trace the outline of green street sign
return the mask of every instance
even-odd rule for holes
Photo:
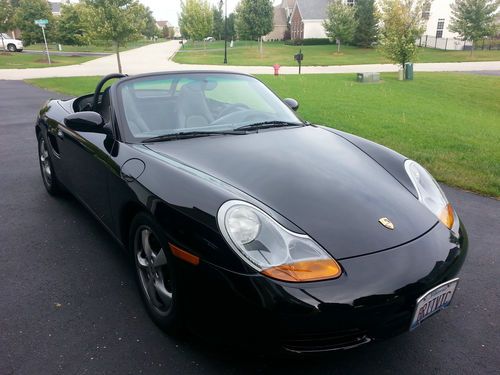
[[[43,27],[41,26],[46,26],[48,24],[48,20],[46,19],[39,19],[34,21],[36,25],[40,26]]]

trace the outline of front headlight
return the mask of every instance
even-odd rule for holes
[[[220,207],[218,214],[218,225],[226,241],[243,260],[253,268],[263,274],[272,278],[290,282],[303,282],[330,279],[339,277],[342,273],[341,268],[337,262],[307,235],[299,234],[289,231],[260,209],[246,202],[233,200],[225,203]]]
[[[415,161],[407,160],[405,163],[405,169],[417,191],[419,201],[427,207],[444,225],[450,229],[453,227],[455,214],[453,209],[439,185],[428,171]]]

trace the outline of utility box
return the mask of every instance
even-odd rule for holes
[[[405,79],[408,80],[413,80],[414,74],[413,63],[406,63],[405,66]]]
[[[380,73],[357,73],[357,82],[364,83],[380,82]]]

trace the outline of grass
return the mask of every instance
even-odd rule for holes
[[[260,55],[257,42],[236,41],[233,48],[228,48],[228,61],[231,65],[244,66],[271,66],[277,63],[283,66],[296,66],[293,56],[301,49],[304,55],[303,65],[314,66],[341,65],[368,64],[391,63],[376,49],[366,49],[348,46],[342,46],[339,54],[335,45],[301,46],[292,46],[286,45],[281,42],[272,42],[264,43],[264,54]],[[224,55],[224,43],[220,41],[204,44],[200,41],[195,44],[187,42],[174,58],[174,62],[189,64],[222,64]],[[456,62],[479,61],[495,61],[500,60],[500,50],[486,51],[475,51],[471,57],[469,51],[445,51],[427,48],[421,48],[416,62]]]
[[[334,127],[378,142],[422,163],[438,180],[453,186],[491,196],[500,198],[500,83],[498,77],[456,73],[417,73],[414,81],[398,81],[395,74],[382,74],[383,82],[379,84],[360,84],[354,81],[354,75],[259,76],[262,80],[282,97],[293,97],[299,100],[301,106],[298,114],[309,121]],[[34,85],[67,94],[76,95],[92,92],[99,77],[85,78],[62,78],[29,80]]]
[[[100,43],[96,45],[81,46],[71,45],[62,45],[62,52],[93,52],[112,53],[116,52],[112,44],[106,43]],[[149,40],[138,40],[140,41],[131,42],[126,45],[119,50],[124,51],[155,43]],[[42,43],[38,43],[25,47],[25,50],[45,50],[45,45]],[[49,51],[58,51],[58,45],[53,43],[49,44],[48,43]],[[156,42],[164,42],[164,39],[160,39]]]
[[[96,57],[88,56],[84,57],[78,56],[51,56],[52,65],[49,65],[45,55],[37,54],[14,53],[4,52],[0,52],[0,69],[10,69],[39,68],[53,66],[59,66],[79,64],[93,59]]]

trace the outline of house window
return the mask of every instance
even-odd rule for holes
[[[422,19],[425,20],[429,20],[430,16],[431,7],[431,3],[430,2],[426,2],[423,7],[422,14]]]
[[[436,38],[441,38],[443,37],[443,33],[445,21],[445,19],[438,19],[437,29],[436,34]]]

